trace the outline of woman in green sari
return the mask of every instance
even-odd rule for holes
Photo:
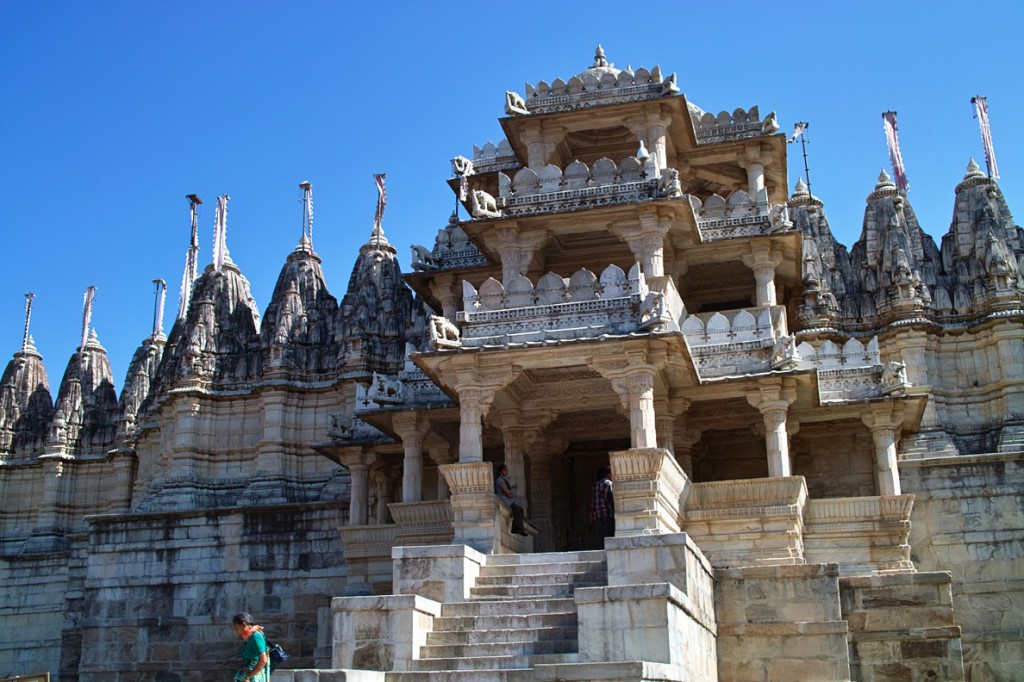
[[[261,626],[255,624],[250,614],[243,612],[235,615],[232,624],[233,631],[244,641],[239,654],[243,664],[234,677],[234,682],[270,682],[270,666],[267,643]]]

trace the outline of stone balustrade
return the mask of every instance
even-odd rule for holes
[[[779,365],[788,355],[792,356],[795,344],[789,336],[787,315],[784,306],[765,306],[763,307],[687,315],[680,326],[695,362],[698,373],[702,379],[765,372]]]
[[[852,337],[841,346],[827,339],[817,348],[805,341],[796,346],[801,366],[817,368],[819,398],[822,403],[876,398],[903,395],[911,385],[907,377],[905,365],[897,360],[882,364],[877,337],[873,337],[865,344]]]
[[[519,163],[510,144],[504,137],[497,145],[489,141],[481,147],[474,144],[472,161],[473,167],[473,173],[484,173],[518,167]]]
[[[809,500],[804,513],[804,548],[806,560],[810,563],[839,563],[842,575],[864,575],[888,571],[914,571],[910,557],[909,535],[911,528],[910,516],[915,498],[911,495],[894,496],[839,498]]]
[[[339,529],[345,546],[344,550],[347,559],[386,557],[390,561],[391,548],[394,544],[397,527],[392,524],[382,525],[347,526]]]
[[[408,503],[390,503],[388,507],[397,527],[395,542],[396,546],[411,546],[449,544],[453,538],[453,515],[450,500],[434,500]]]
[[[726,141],[732,141],[774,133],[779,128],[773,111],[763,121],[760,117],[758,105],[754,105],[748,111],[738,107],[731,113],[722,110],[717,116],[709,112],[704,113],[700,117],[691,115],[698,144],[713,144]]]
[[[537,171],[530,168],[521,168],[512,178],[499,172],[499,194],[497,206],[506,217],[565,211],[682,196],[681,190],[665,187],[660,190],[662,173],[669,174],[670,169],[660,170],[653,155],[644,159],[628,156],[618,164],[606,156],[595,161],[592,169],[578,160],[568,165],[564,171],[551,163]]]
[[[710,562],[717,567],[760,565],[787,565],[804,563],[802,537],[804,509],[807,501],[807,489],[804,477],[794,476],[691,484],[686,506],[685,530],[702,549]]]
[[[487,259],[472,242],[461,227],[456,215],[452,214],[445,228],[438,231],[433,250],[419,245],[412,245],[412,267],[414,271],[453,270],[474,267],[488,264]]]
[[[792,229],[793,225],[786,204],[770,205],[768,201],[767,190],[762,188],[754,197],[744,190],[734,191],[726,198],[714,193],[703,202],[693,195],[688,195],[699,237],[702,242],[708,242],[736,238],[764,235]]]
[[[477,289],[468,282],[463,282],[463,311],[458,314],[461,325],[461,346],[468,347],[595,337],[606,334],[615,335],[635,332],[651,314],[644,315],[644,303],[651,292],[638,265],[634,266],[627,275],[621,268],[611,265],[598,276],[583,268],[566,279],[552,272],[540,278],[535,286],[526,276],[516,276],[506,289],[497,279],[488,279]]]
[[[655,99],[678,91],[675,74],[663,78],[659,65],[650,70],[645,68],[618,70],[588,70],[565,81],[558,77],[550,83],[539,81],[536,86],[526,83],[526,98],[519,98],[526,112],[516,111],[512,113],[538,114],[572,110],[605,104]]]

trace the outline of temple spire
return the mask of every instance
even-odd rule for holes
[[[198,253],[199,249],[197,225],[197,208],[203,201],[195,194],[190,194],[185,196],[190,201],[191,223],[191,241],[186,258],[186,262],[181,285],[178,315],[177,319],[184,319],[187,313],[194,282],[198,274]]]
[[[89,338],[89,330],[95,293],[97,287],[94,285],[90,285],[85,292],[83,300],[83,317],[81,337],[80,356],[84,351],[85,347]]]
[[[313,206],[312,185],[308,180],[299,184],[299,188],[303,190],[303,216],[302,235],[300,239],[300,247],[305,246],[312,252],[313,246],[312,238],[313,226]]]
[[[162,334],[162,323],[166,293],[166,284],[164,280],[159,278],[152,281],[156,286],[156,296],[154,314],[152,337],[156,338]]]
[[[214,267],[217,272],[221,271],[225,263],[231,263],[226,241],[227,203],[230,198],[228,195],[220,195],[217,200],[217,206],[215,212],[215,222],[213,256],[213,261]]]
[[[25,306],[25,318],[23,338],[22,349],[21,349],[23,353],[27,351],[30,342],[29,327],[32,305],[35,294],[30,292],[25,294],[26,301]]]

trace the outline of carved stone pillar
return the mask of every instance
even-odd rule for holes
[[[632,369],[628,375],[614,378],[610,381],[613,388],[619,396],[624,406],[629,410],[631,431],[631,447],[635,449],[657,448],[657,434],[654,409],[654,368],[640,367]]]
[[[670,221],[660,219],[655,213],[642,213],[638,222],[618,223],[610,226],[610,231],[626,242],[635,257],[640,264],[645,277],[658,277],[664,275],[664,259],[665,237],[670,227]]]
[[[871,406],[869,413],[862,415],[862,420],[871,432],[875,448],[875,464],[877,491],[880,496],[901,495],[901,486],[898,469],[896,445],[899,437],[903,414],[902,405],[880,404]]]
[[[423,441],[429,430],[427,423],[415,413],[404,413],[393,416],[392,425],[395,432],[402,440],[404,452],[402,502],[418,502],[422,500],[423,462]]]
[[[676,440],[675,458],[689,479],[693,480],[694,476],[693,469],[693,448],[702,436],[702,430],[694,428],[685,428]]]
[[[751,246],[751,253],[743,255],[743,263],[752,270],[755,278],[756,287],[755,294],[755,302],[758,307],[766,305],[773,306],[778,304],[774,279],[776,268],[782,263],[782,256],[779,251],[771,249],[764,244]]]
[[[496,241],[494,247],[502,259],[502,282],[504,287],[508,288],[511,283],[517,276],[526,274],[537,253],[547,240],[547,233],[536,233],[528,235],[520,234],[515,226],[500,227],[495,233]]]
[[[748,191],[752,198],[756,198],[757,194],[765,188],[764,173],[764,165],[759,162],[750,162],[746,166],[748,181]]]
[[[441,304],[443,317],[449,320],[455,320],[461,300],[461,288],[453,275],[449,274],[444,274],[436,277],[431,286],[434,295]]]
[[[436,496],[438,500],[444,500],[449,498],[450,494],[450,489],[447,481],[440,471],[440,466],[454,462],[456,458],[451,452],[451,448],[448,443],[437,439],[437,442],[428,442],[427,445],[429,458],[438,466]]]
[[[459,391],[460,413],[460,428],[459,461],[465,463],[482,461],[482,420],[486,415],[493,400],[496,388],[464,388]]]
[[[769,477],[783,477],[793,475],[789,447],[789,437],[787,429],[787,419],[788,407],[796,399],[795,381],[788,379],[773,378],[759,380],[759,391],[749,391],[746,396],[749,403],[761,412],[764,422]]]
[[[351,464],[349,468],[351,480],[351,486],[349,516],[349,525],[354,526],[366,525],[368,520],[368,500],[369,466],[364,464]]]
[[[527,145],[527,166],[536,171],[553,162],[554,153],[565,136],[565,130],[559,127],[545,129],[540,127],[541,123],[538,127],[521,131],[520,139]]]
[[[371,476],[373,480],[375,491],[375,499],[374,510],[377,525],[383,525],[387,523],[388,517],[388,505],[390,501],[390,490],[389,481],[386,472],[381,469],[374,470]]]
[[[690,406],[691,401],[680,398],[674,399],[655,399],[655,417],[658,447],[667,450],[675,455],[674,442],[674,431],[677,420]]]
[[[638,141],[644,141],[648,150],[653,156],[659,169],[664,169],[668,166],[667,155],[666,132],[671,119],[658,111],[648,111],[643,115],[629,117],[625,122]]]

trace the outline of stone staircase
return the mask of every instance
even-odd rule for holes
[[[607,565],[603,551],[490,555],[470,592],[470,599],[464,602],[443,604],[417,660],[412,661],[412,671],[387,673],[386,682],[525,682],[533,679],[533,666],[540,664],[575,663],[578,658],[577,612],[573,592],[577,588],[607,585]]]

